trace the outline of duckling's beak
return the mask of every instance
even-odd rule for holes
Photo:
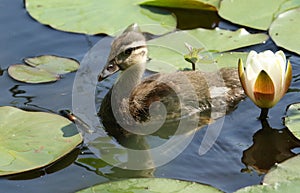
[[[119,71],[121,69],[117,66],[119,65],[108,63],[107,63],[100,74],[99,73],[98,80],[99,82],[103,80],[113,74]]]

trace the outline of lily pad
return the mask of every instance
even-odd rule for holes
[[[270,185],[275,184],[281,182],[287,182],[291,180],[299,180],[300,182],[300,155],[295,156],[283,162],[278,164],[269,171],[264,178],[263,183],[265,185]]]
[[[219,29],[209,30],[200,28],[193,30],[180,31],[173,33],[148,41],[148,44],[151,61],[147,65],[147,69],[152,71],[161,72],[170,72],[180,70],[187,68],[191,68],[192,65],[186,61],[185,62],[184,56],[188,53],[188,49],[185,45],[186,43],[190,45],[194,48],[198,49],[202,48],[203,52],[200,52],[200,58],[198,65],[206,64],[208,63],[210,64],[214,62],[216,57],[218,56],[213,53],[226,51],[256,44],[262,43],[268,39],[268,36],[265,34],[252,34],[248,33],[245,29],[241,29],[236,31],[231,31]],[[236,56],[232,55],[224,54],[224,57],[219,58],[218,65],[223,67],[223,62],[225,58],[230,57],[233,59]],[[236,66],[237,63],[233,62],[229,66]]]
[[[293,134],[293,135],[299,139],[300,139],[300,103],[296,103],[291,105],[290,105],[286,113],[286,115],[284,121],[285,124]]]
[[[197,29],[188,31],[190,35],[194,36],[197,40],[201,42],[207,50],[212,51],[222,52],[231,50],[235,49],[252,45],[263,43],[269,38],[267,34],[261,33],[251,34],[246,30],[243,28],[241,28],[235,31],[225,30],[218,28],[216,28],[212,30],[200,28]]]
[[[218,0],[147,0],[139,4],[144,5],[146,5],[162,7],[168,7],[186,9],[191,9],[210,10],[216,10],[216,9],[218,6],[220,1]]]
[[[300,29],[300,8],[296,8],[298,9],[293,9],[283,13],[278,16],[274,21],[270,27],[269,33],[271,37],[277,45],[282,47],[293,52],[300,54],[300,37],[299,33]]]
[[[63,74],[75,71],[79,68],[79,62],[73,59],[69,58],[62,57],[58,56],[50,55],[41,55],[43,56],[39,56],[30,58],[25,58],[24,61],[27,64],[34,67],[38,67],[40,69],[47,70],[45,71],[51,72],[57,74]]]
[[[274,16],[276,16],[273,18],[276,18],[279,14],[292,9],[299,8],[300,6],[300,1],[298,0],[287,0],[282,4],[281,4],[280,8]]]
[[[138,179],[129,179],[125,180],[106,183],[94,186],[78,192],[79,193],[84,193],[107,192],[119,192],[142,193],[140,192],[147,193],[156,193],[160,192],[167,193],[197,193],[201,192],[210,193],[220,193],[221,191],[208,185],[204,185],[192,182],[182,181],[172,179],[160,178],[140,178]]]
[[[25,5],[27,10],[31,16],[41,23],[49,25],[54,28],[59,30],[78,33],[93,34],[97,34],[104,33],[110,35],[115,35],[116,32],[126,28],[128,26],[133,23],[137,23],[141,26],[142,30],[155,34],[162,34],[175,29],[176,25],[176,19],[172,13],[161,9],[152,7],[145,8],[138,5],[141,0],[133,0],[129,1],[119,0],[91,0],[87,1],[77,0],[53,0],[49,1],[45,0],[26,0]]]
[[[31,83],[40,83],[53,82],[59,79],[59,76],[57,75],[42,69],[30,67],[30,66],[22,64],[17,64],[9,66],[8,70],[8,74],[14,79],[22,82]]]
[[[241,189],[235,192],[236,193],[294,193],[299,191],[300,184],[300,180],[290,180],[292,181],[284,182],[279,182],[275,184],[269,185],[261,185],[249,186]]]
[[[220,4],[219,12],[218,12],[221,17],[234,23],[241,25],[246,26],[257,29],[266,30],[268,29],[273,20],[274,15],[280,8],[280,6],[287,0],[263,0],[265,1],[257,0],[223,0]]]
[[[41,83],[52,82],[58,80],[60,76],[59,75],[75,71],[79,68],[79,62],[73,59],[58,56],[48,55],[39,56],[30,58],[24,58],[24,62],[29,65],[21,64],[11,65],[8,69],[9,75],[16,80],[23,82],[30,83]]]
[[[0,129],[1,133],[0,140],[0,176],[14,174],[40,168],[56,161],[73,150],[77,146],[82,142],[82,137],[78,133],[75,125],[67,119],[58,115],[44,112],[28,112],[13,107],[5,106],[0,108]]]
[[[300,155],[291,158],[281,163],[275,165],[265,176],[263,181],[263,185],[258,185],[246,187],[235,192],[238,193],[266,193],[281,192],[292,193],[297,192],[299,191],[300,183]]]

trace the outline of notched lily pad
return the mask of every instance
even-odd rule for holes
[[[215,61],[216,53],[223,52],[256,44],[263,43],[268,39],[268,35],[263,33],[251,34],[244,29],[233,31],[218,29],[211,30],[199,28],[194,30],[186,30],[173,33],[148,41],[149,53],[151,60],[147,65],[148,70],[159,72],[170,72],[187,68],[192,68],[191,64],[184,60],[184,56],[189,52],[185,45],[188,44],[194,48],[204,50],[199,53],[200,54],[198,65],[200,64],[211,63]],[[222,63],[225,57],[219,57],[220,60],[218,65],[223,66]],[[236,66],[238,62],[232,62],[228,67]],[[230,57],[234,59],[234,54]],[[228,58],[230,55],[225,54]]]
[[[300,103],[297,103],[293,104],[288,107],[284,121],[284,123],[289,129],[293,134],[296,137],[300,140]]]
[[[63,74],[75,71],[79,68],[79,62],[76,60],[71,58],[67,58],[58,56],[50,55],[41,55],[43,56],[39,56],[30,58],[25,58],[24,61],[27,64],[34,67],[38,67],[39,69],[43,69],[49,72],[51,72],[57,74]]]
[[[207,185],[199,184],[194,182],[190,182],[171,179],[161,178],[141,178],[137,179],[129,179],[125,180],[106,183],[101,184],[76,192],[79,193],[84,193],[107,192],[119,192],[142,193],[140,192],[149,193],[156,193],[160,192],[167,193],[197,193],[201,192],[210,193],[221,193],[221,191],[217,189]]]
[[[300,54],[300,37],[299,33],[300,27],[300,8],[296,9],[293,9],[283,13],[278,16],[271,25],[270,28],[269,33],[271,37],[277,45],[282,47],[295,53]]]
[[[257,0],[223,0],[220,4],[219,15],[223,18],[237,24],[250,27],[256,29],[267,30],[272,22],[275,14],[280,8],[281,4],[286,0],[279,0],[275,1],[271,0],[263,0],[265,1]]]
[[[8,70],[8,74],[14,79],[18,81],[29,83],[40,83],[53,82],[59,79],[59,77],[58,75],[39,68],[34,68],[24,64],[17,64],[9,66]]]
[[[40,168],[56,161],[73,150],[77,146],[82,142],[82,136],[78,133],[75,125],[67,119],[61,116],[54,114],[42,112],[28,112],[13,107],[5,106],[0,108],[0,163],[0,176],[14,174]]]
[[[30,58],[24,58],[24,62],[29,65],[22,64],[18,64],[12,65],[8,68],[8,74],[14,79],[22,82],[31,83],[42,83],[53,82],[59,79],[60,75],[75,71],[79,68],[79,62],[73,59],[58,56],[48,55],[39,56]]]
[[[133,23],[138,23],[141,27],[143,31],[145,31],[156,34],[162,34],[174,30],[176,26],[176,19],[172,13],[158,8],[142,7],[138,5],[141,0],[133,0],[129,1],[119,0],[91,0],[87,1],[77,0],[63,0],[65,1],[57,0],[46,1],[36,0],[26,0],[25,3],[26,8],[30,15],[38,21],[43,24],[49,25],[54,28],[59,30],[78,33],[92,34],[93,35],[103,33],[110,35],[115,35],[116,32],[126,28],[128,26]]]

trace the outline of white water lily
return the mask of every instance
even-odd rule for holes
[[[241,59],[239,61],[238,67],[240,80],[245,92],[248,96],[258,107],[263,108],[270,108],[274,106],[285,94],[289,88],[292,77],[292,68],[290,62],[286,61],[286,57],[283,51],[278,51],[274,54],[272,51],[269,50],[259,53],[252,51],[248,55],[245,68]]]

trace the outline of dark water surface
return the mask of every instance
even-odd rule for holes
[[[300,101],[299,93],[300,85],[300,57],[285,50],[293,65],[293,79],[290,92],[269,112],[269,123],[273,130],[261,130],[261,124],[256,118],[261,111],[248,99],[240,103],[237,109],[226,117],[221,133],[213,147],[206,154],[199,156],[198,150],[207,128],[198,131],[190,144],[178,157],[167,164],[157,168],[153,171],[129,171],[111,167],[102,163],[99,171],[82,164],[77,159],[86,158],[96,158],[85,148],[77,151],[56,165],[31,173],[0,178],[0,192],[7,193],[28,192],[32,193],[36,192],[40,193],[53,192],[61,193],[74,192],[99,183],[122,178],[148,176],[162,177],[179,179],[209,184],[226,192],[232,192],[242,187],[260,183],[264,175],[250,168],[247,169],[246,163],[260,169],[260,171],[265,171],[277,161],[275,157],[282,160],[294,155],[289,150],[300,145],[282,124],[282,118],[288,105]],[[1,26],[0,37],[0,67],[5,70],[11,64],[20,63],[24,57],[46,54],[52,54],[74,58],[80,61],[88,50],[99,40],[102,36],[90,36],[68,33],[54,30],[35,21],[28,15],[21,0],[0,0],[0,22]],[[9,105],[27,109],[51,111],[57,113],[62,109],[72,109],[72,90],[75,73],[66,74],[60,81],[54,83],[34,85],[17,82],[8,77],[7,72],[5,71],[0,78],[0,106]],[[247,51],[252,49],[259,51],[270,49],[276,52],[277,48],[270,39],[266,44],[243,49]],[[236,29],[236,26],[221,21],[218,25],[222,28]]]

